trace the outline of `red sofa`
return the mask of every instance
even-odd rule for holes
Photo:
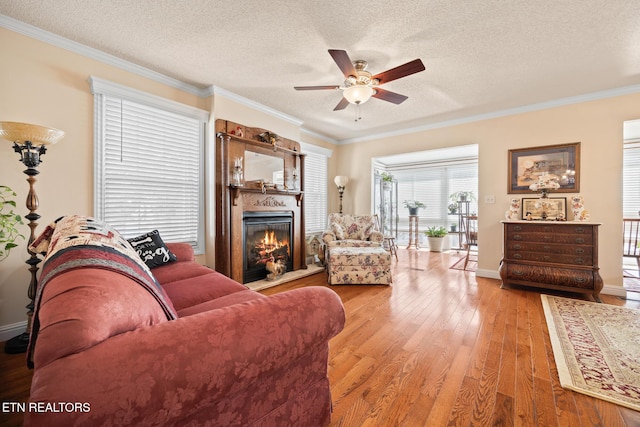
[[[24,425],[39,426],[103,425],[244,426],[323,426],[330,422],[331,401],[327,371],[329,340],[343,329],[345,318],[343,306],[337,294],[325,287],[306,287],[266,297],[194,261],[193,251],[188,244],[167,244],[179,260],[151,270],[179,317],[170,321],[152,295],[125,275],[100,268],[72,268],[49,279],[39,298],[37,339],[32,349],[34,372]]]

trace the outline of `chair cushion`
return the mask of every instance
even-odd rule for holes
[[[372,266],[389,267],[391,264],[390,254],[381,247],[338,247],[332,247],[329,252],[329,263],[333,266]]]

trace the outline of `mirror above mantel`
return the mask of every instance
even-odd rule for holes
[[[281,154],[279,157],[276,152],[274,155],[268,155],[245,149],[244,156],[244,177],[245,181],[263,181],[264,183],[285,186],[285,161]]]

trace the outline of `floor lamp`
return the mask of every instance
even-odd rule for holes
[[[342,201],[343,199],[343,195],[345,188],[349,181],[349,178],[346,176],[337,176],[333,179],[338,189],[340,202],[339,209],[339,213],[342,214],[343,208]]]
[[[29,220],[30,235],[27,247],[30,258],[26,262],[29,266],[29,270],[31,274],[31,279],[28,290],[29,303],[27,307],[27,327],[25,332],[7,341],[5,345],[5,352],[12,354],[25,352],[28,345],[31,328],[37,284],[37,277],[38,265],[41,261],[37,254],[28,249],[29,245],[35,240],[35,232],[40,215],[36,213],[39,203],[34,187],[36,180],[35,176],[39,174],[37,168],[41,161],[41,157],[46,153],[46,145],[55,144],[64,136],[64,132],[60,130],[36,125],[14,122],[0,122],[0,138],[13,142],[14,151],[20,155],[20,160],[27,168],[24,172],[27,176],[27,180],[29,184],[29,190],[26,201],[26,206],[29,211],[25,218]]]

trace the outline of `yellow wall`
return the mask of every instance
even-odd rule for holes
[[[507,194],[507,149],[582,141],[581,192],[594,221],[603,223],[600,235],[600,260],[601,272],[606,285],[621,286],[621,215],[622,121],[640,118],[640,93],[612,98],[366,142],[337,146],[300,131],[297,125],[221,96],[203,98],[10,31],[0,27],[0,56],[8,59],[0,69],[0,120],[29,122],[59,128],[66,132],[65,138],[48,151],[41,166],[36,189],[40,199],[40,230],[58,216],[69,214],[93,214],[93,98],[87,78],[92,75],[189,105],[210,111],[210,130],[216,118],[227,119],[251,126],[266,128],[282,136],[332,149],[333,154],[329,161],[329,213],[338,209],[338,196],[333,180],[334,175],[348,175],[351,180],[345,193],[344,212],[369,213],[371,204],[371,157],[459,145],[478,144],[480,160],[480,250],[479,274],[495,274],[501,254],[499,224],[512,196]],[[0,264],[0,333],[25,320],[26,291],[30,276],[24,261],[28,258],[23,244]],[[9,143],[0,141],[0,184],[12,187],[18,194],[19,209],[23,209],[28,187],[17,156]],[[215,219],[207,208],[207,254],[199,259],[210,264],[213,254],[212,232]],[[212,171],[207,169],[207,206],[213,202]],[[208,159],[212,159],[215,136],[210,132],[207,143]],[[483,196],[489,194],[497,196],[493,206],[482,203]],[[28,228],[25,224],[22,232],[28,236]]]
[[[0,70],[0,120],[24,122],[48,126],[64,130],[66,135],[58,144],[51,146],[43,158],[36,184],[40,205],[37,213],[41,215],[37,233],[57,217],[67,214],[93,215],[93,100],[88,79],[92,75],[199,108],[208,109],[207,100],[65,50],[4,29],[0,27],[0,57],[7,58]],[[13,251],[8,258],[0,263],[0,328],[25,321],[25,306],[28,302],[26,294],[30,276],[24,261],[28,258],[24,241]],[[18,193],[17,200],[19,212],[27,213],[24,205],[28,189],[24,168],[9,142],[0,139],[0,184],[9,186]],[[30,233],[26,225],[21,228],[26,237]]]

